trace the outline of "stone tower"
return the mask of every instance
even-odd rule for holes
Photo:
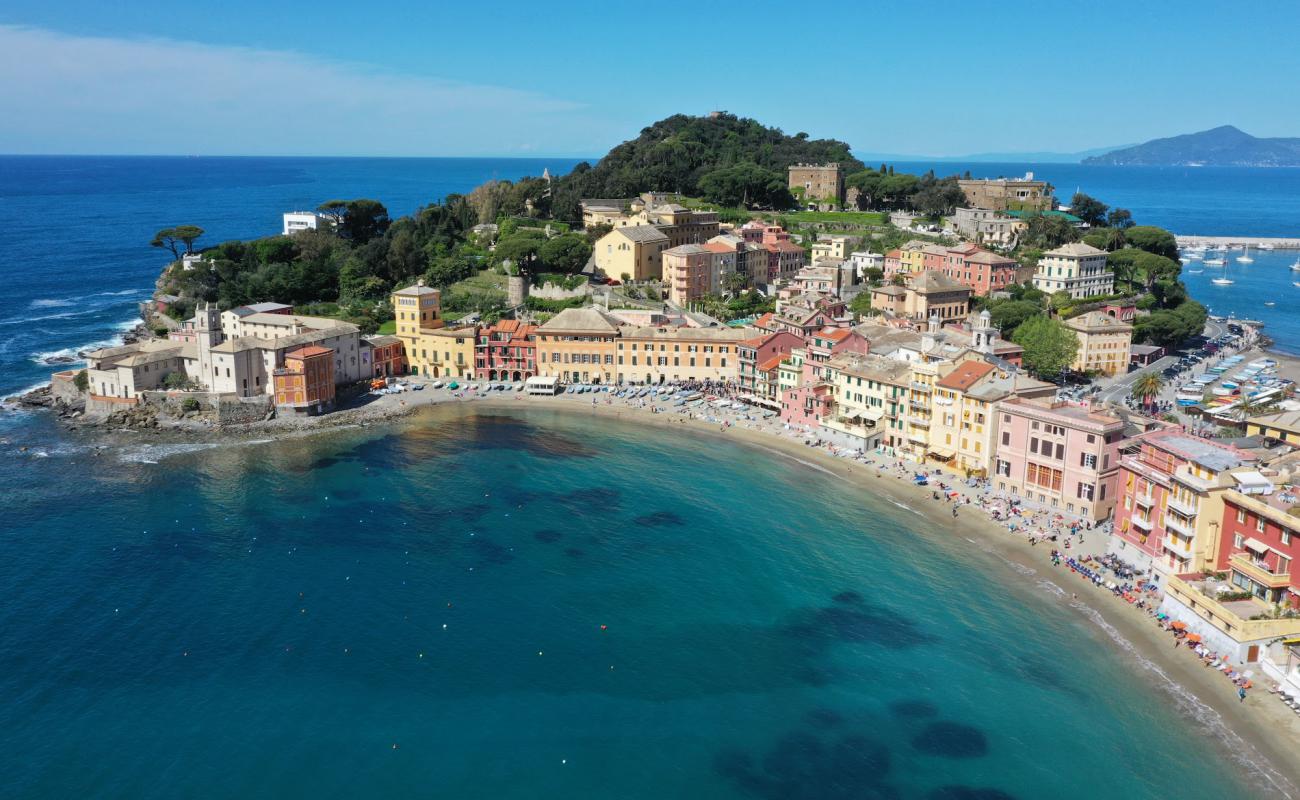
[[[198,380],[210,389],[213,384],[212,377],[215,373],[212,348],[221,343],[224,338],[221,327],[219,310],[212,303],[204,302],[197,307],[194,320],[197,337],[198,371]]]
[[[992,325],[990,312],[985,308],[978,316],[973,332],[973,346],[976,351],[987,354],[992,354],[1000,332]]]

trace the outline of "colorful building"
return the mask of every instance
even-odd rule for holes
[[[1114,290],[1114,275],[1107,267],[1107,255],[1105,251],[1081,242],[1072,242],[1042,254],[1032,280],[1034,288],[1049,294],[1065,292],[1075,299],[1084,299],[1095,296],[1112,294]]]
[[[662,278],[668,293],[668,299],[678,305],[686,305],[711,293],[717,280],[712,277],[715,254],[704,245],[694,244],[684,244],[662,251]]]
[[[369,346],[371,354],[370,358],[372,369],[371,376],[383,378],[405,374],[407,370],[405,355],[405,348],[402,340],[398,336],[382,335],[364,337],[363,342]]]
[[[937,315],[943,323],[963,321],[969,312],[972,289],[937,271],[927,270],[908,276],[904,286],[889,284],[871,288],[871,307],[887,314],[919,322],[928,321],[931,316]]]
[[[739,367],[738,381],[741,392],[746,393],[752,398],[774,401],[775,398],[761,398],[758,393],[760,365],[766,365],[775,358],[775,365],[779,365],[782,359],[794,349],[804,346],[804,338],[785,330],[766,333],[737,342],[737,352]]]
[[[948,277],[970,288],[976,296],[986,296],[992,292],[1005,290],[1008,286],[1029,280],[1033,273],[1033,269],[1023,267],[1017,260],[988,251],[970,243],[964,243],[946,249],[940,270]]]
[[[824,428],[850,436],[866,448],[878,446],[900,447],[905,440],[904,425],[905,410],[910,394],[911,367],[905,362],[881,356],[851,353],[833,357],[823,368],[826,380],[832,386],[834,407],[822,422]]]
[[[741,328],[642,327],[623,326],[615,343],[615,378],[617,383],[646,384],[660,384],[668,382],[700,381],[722,384],[735,384],[739,375],[738,346],[754,332]]]
[[[640,281],[660,280],[662,276],[662,253],[671,247],[669,236],[653,225],[644,224],[617,227],[598,240],[593,247],[592,259],[598,269],[610,278]]]
[[[566,383],[614,383],[616,376],[615,343],[620,334],[621,321],[607,313],[593,307],[565,309],[536,329],[537,375],[545,377],[554,377]]]
[[[1069,369],[1081,373],[1093,373],[1112,377],[1128,373],[1131,357],[1130,351],[1133,327],[1129,324],[1100,311],[1093,311],[1067,320],[1063,324],[1074,333],[1079,343],[1078,349]]]
[[[332,409],[335,401],[334,352],[329,348],[309,345],[285,353],[283,366],[274,370],[273,375],[275,406],[282,411],[295,414],[316,415]]]
[[[1119,494],[1109,550],[1129,564],[1154,570],[1157,582],[1163,583],[1163,576],[1203,570],[1217,559],[1224,494],[1232,484],[1230,472],[1258,461],[1252,453],[1172,429],[1144,433],[1130,440],[1120,461]]]
[[[1041,505],[1096,521],[1107,519],[1116,505],[1121,442],[1124,438],[1124,422],[1116,417],[1093,411],[1080,404],[1012,398],[996,404],[999,430],[993,481],[998,491],[1008,491]]]
[[[474,351],[474,374],[479,380],[521,382],[536,375],[536,347],[535,336],[536,326],[515,320],[500,320],[491,326],[478,329]]]

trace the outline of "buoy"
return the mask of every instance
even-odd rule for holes
[[[543,655],[543,651],[538,651],[538,655],[541,656]]]
[[[603,631],[607,629],[607,627],[605,624],[601,624],[599,628]]]

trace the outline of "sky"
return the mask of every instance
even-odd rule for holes
[[[117,0],[0,1],[0,153],[453,156],[597,156],[670,113],[703,114],[718,108],[793,132],[847,141],[858,155],[956,156],[981,153],[1078,152],[1233,124],[1256,136],[1300,136],[1300,90],[1293,38],[1300,25],[1300,2],[978,2],[696,2],[614,3],[462,2],[296,3]]]

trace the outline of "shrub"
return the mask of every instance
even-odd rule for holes
[[[74,385],[78,390],[83,392],[87,391],[89,384],[88,371],[82,368],[75,376],[73,381]]]
[[[182,411],[186,413],[195,412],[199,410],[200,406],[199,401],[193,397],[187,397],[182,401],[181,406]]]

